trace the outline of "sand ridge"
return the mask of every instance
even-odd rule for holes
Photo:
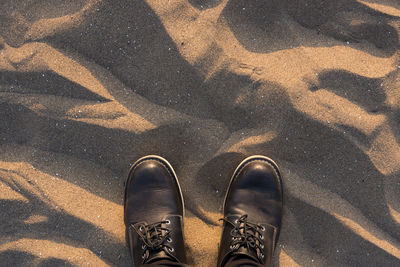
[[[218,220],[221,216],[223,198],[232,172],[241,160],[252,154],[264,154],[274,159],[282,170],[285,189],[285,211],[284,224],[273,264],[277,266],[394,266],[400,265],[400,83],[399,35],[400,31],[400,4],[393,0],[343,0],[333,1],[311,0],[176,0],[118,1],[96,0],[50,1],[17,1],[5,0],[0,3],[1,10],[7,10],[0,15],[0,259],[1,266],[130,266],[130,257],[125,245],[122,215],[123,188],[130,164],[145,154],[158,154],[171,161],[180,179],[186,204],[185,233],[191,266],[215,266],[221,229]]]

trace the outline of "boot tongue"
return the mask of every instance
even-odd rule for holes
[[[148,264],[153,263],[157,261],[166,259],[175,261],[176,263],[176,259],[164,250],[157,250],[159,251],[154,251],[150,252],[149,258],[147,259],[146,263]]]
[[[261,263],[257,251],[258,247],[257,246],[258,241],[257,240],[257,236],[260,234],[257,230],[258,224],[251,223],[247,221],[247,214],[238,218],[234,222],[234,228],[232,231],[236,232],[234,237],[239,238],[240,242],[236,244],[237,248],[232,252],[232,255],[245,256],[250,258],[257,262]]]
[[[257,256],[256,251],[255,249],[249,249],[243,246],[242,246],[234,252],[233,251],[232,255],[243,255],[248,257],[252,259],[257,262],[259,262],[259,260]]]

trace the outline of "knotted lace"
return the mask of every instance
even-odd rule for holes
[[[263,262],[264,256],[263,250],[264,246],[264,237],[262,233],[265,232],[265,228],[261,225],[248,222],[247,220],[248,215],[244,215],[237,219],[233,223],[226,218],[220,219],[234,226],[230,233],[232,237],[230,244],[230,249],[233,251],[237,251],[241,247],[246,248],[249,253],[252,251],[256,254],[260,261]]]
[[[169,246],[170,245],[166,244],[172,242],[172,239],[169,237],[170,231],[168,228],[163,227],[163,224],[170,224],[170,220],[165,220],[167,221],[163,221],[151,224],[146,224],[142,223],[137,225],[132,225],[133,228],[137,233],[143,243],[142,248],[144,251],[142,256],[143,260],[143,264],[149,257],[151,252],[160,251],[165,251],[166,248],[170,252],[174,251],[173,247]]]

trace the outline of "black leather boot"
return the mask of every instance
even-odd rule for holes
[[[275,162],[268,158],[263,156],[253,156],[244,160],[236,169],[231,180],[225,199],[224,208],[223,229],[218,258],[218,266],[223,267],[232,257],[239,258],[246,258],[260,266],[270,266],[273,253],[279,236],[282,218],[283,200],[283,195],[281,177],[279,170]]]
[[[184,213],[184,204],[181,189],[175,173],[168,161],[158,156],[147,156],[138,160],[132,167],[127,181],[125,186],[124,215],[127,241],[133,260],[135,267],[138,267],[143,265],[165,260],[178,263],[186,263],[186,256],[184,250],[183,223]]]

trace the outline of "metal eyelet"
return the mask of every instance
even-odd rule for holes
[[[146,249],[146,245],[143,244],[142,247],[143,251],[144,250]]]
[[[264,257],[264,254],[262,252],[260,255],[261,259],[265,258]]]
[[[146,258],[146,254],[145,253],[142,255],[142,259],[145,259]]]
[[[139,228],[140,231],[143,231],[144,230],[144,226],[142,224]]]
[[[166,240],[169,244],[170,243],[172,242],[172,238],[168,237],[167,236]]]
[[[264,230],[266,230],[264,226],[261,226],[261,231],[264,232],[266,231]]]
[[[262,244],[260,244],[260,248],[263,249],[264,249],[264,245]]]
[[[262,235],[260,235],[260,239],[263,240],[264,240],[264,236]]]
[[[169,253],[170,252],[174,252],[174,248],[168,248]]]
[[[238,219],[237,218],[234,222],[236,225],[238,223]]]
[[[234,250],[235,246],[234,245],[230,245],[230,249],[233,250]]]
[[[170,220],[166,220],[166,224],[170,224],[172,222]]]

